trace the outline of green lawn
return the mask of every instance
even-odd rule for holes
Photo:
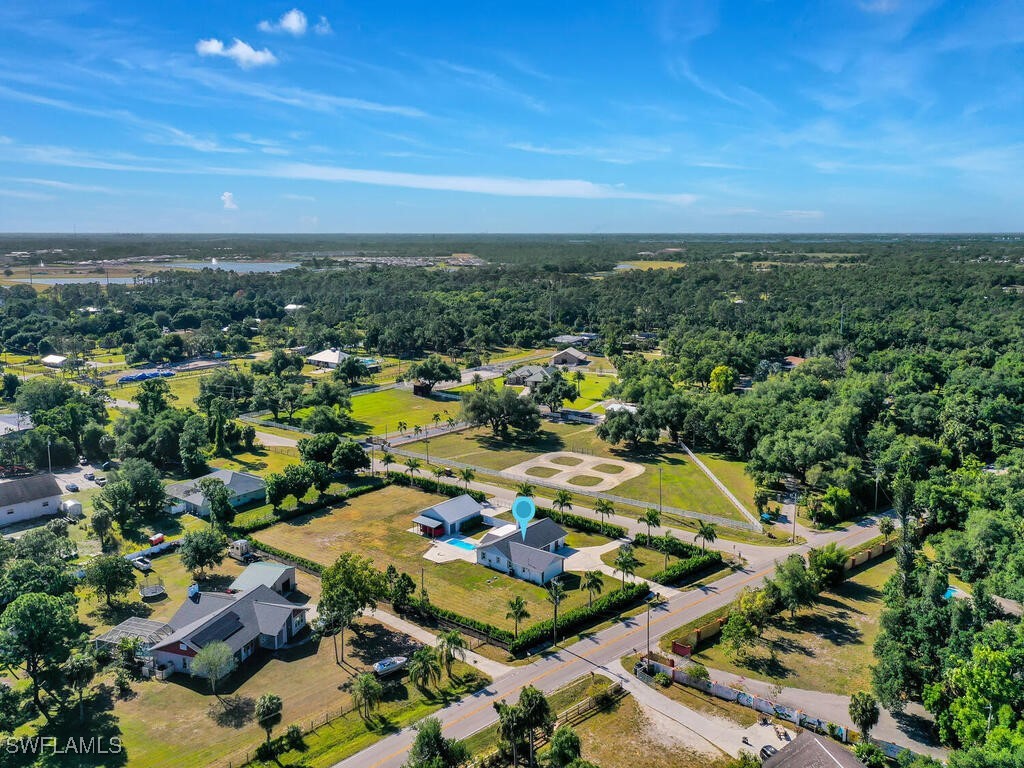
[[[634,547],[634,554],[641,564],[635,572],[635,576],[649,580],[656,574],[664,569],[666,560],[665,555],[645,547]],[[686,582],[687,586],[696,586],[713,581],[729,573],[729,568],[725,564],[700,574],[700,581]],[[612,568],[616,567],[614,561],[619,551],[614,549],[601,555],[602,561]],[[678,559],[670,556],[668,560],[669,565]]]
[[[199,394],[200,382],[204,375],[192,375],[185,376],[179,375],[162,380],[167,383],[172,394],[176,396],[178,400],[171,402],[175,407],[182,408],[194,407],[195,399]],[[109,391],[111,397],[121,400],[131,401],[140,388],[141,384],[129,384],[121,385],[113,384]],[[122,371],[115,375],[115,379],[127,374]]]
[[[545,422],[539,434],[528,440],[503,440],[493,436],[487,429],[475,429],[431,439],[429,449],[431,458],[455,460],[497,470],[502,470],[542,454],[555,451],[571,451],[640,463],[646,468],[643,473],[616,486],[609,492],[656,506],[659,501],[659,466],[661,470],[661,492],[664,505],[740,520],[746,520],[704,473],[689,460],[684,453],[664,444],[639,452],[609,445],[597,437],[594,427],[587,425],[570,425]],[[422,442],[407,446],[412,450],[423,451]]]
[[[593,374],[588,374],[584,371],[585,378],[579,385],[579,395],[574,401],[564,400],[563,407],[578,410],[591,410],[597,412],[603,412],[603,408],[589,408],[606,399],[603,392],[616,380],[613,376]],[[570,383],[576,383],[572,377],[572,373],[567,374]]]
[[[816,606],[798,611],[795,620],[790,620],[787,612],[779,615],[765,633],[763,646],[752,651],[748,660],[738,663],[728,658],[719,643],[694,654],[694,659],[708,666],[755,678],[777,680],[786,686],[842,694],[871,689],[870,668],[874,662],[872,648],[879,629],[879,618],[882,608],[882,586],[895,569],[895,559],[889,557],[859,571],[849,580],[833,591],[822,593]]]
[[[209,460],[210,469],[226,469],[260,475],[282,472],[287,465],[300,462],[296,450],[294,455],[286,449],[269,449],[265,448],[250,452],[238,452],[229,457],[216,457]],[[301,440],[302,435],[294,435]]]
[[[257,533],[253,538],[288,552],[296,553],[326,565],[330,564],[343,552],[354,552],[371,557],[376,567],[383,570],[390,564],[414,577],[419,587],[421,575],[431,600],[439,606],[512,630],[514,623],[504,617],[510,598],[521,596],[527,601],[533,622],[551,616],[551,607],[542,588],[463,560],[440,564],[427,561],[421,556],[431,547],[428,540],[410,530],[415,512],[442,501],[442,497],[399,486],[390,486],[357,497],[333,509],[289,520]],[[567,573],[563,580],[570,592],[561,609],[566,610],[587,602],[587,592],[578,588],[579,576]]]
[[[699,458],[738,499],[752,514],[755,508],[753,495],[757,486],[753,480],[745,471],[746,463],[715,454],[698,454]]]

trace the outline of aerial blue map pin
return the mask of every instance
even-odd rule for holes
[[[536,509],[534,501],[528,497],[516,497],[512,505],[512,515],[519,524],[523,540],[525,541],[527,529],[528,525],[535,515]]]

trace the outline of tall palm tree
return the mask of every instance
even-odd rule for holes
[[[457,421],[454,417],[450,416],[446,420],[446,424],[450,430],[455,428]]]
[[[648,537],[650,540],[652,533],[652,529],[661,526],[661,517],[659,511],[653,508],[647,508],[639,521],[647,525],[648,529]]]
[[[406,466],[410,479],[411,479],[414,474],[420,471],[422,464],[418,459],[414,458],[410,458],[406,460]]]
[[[254,715],[256,720],[264,729],[266,733],[266,742],[270,742],[272,730],[275,724],[280,723],[283,704],[281,697],[272,693],[264,693],[257,700],[255,704]]]
[[[473,469],[467,467],[459,470],[459,476],[464,483],[468,491],[469,485],[475,478],[475,473]]]
[[[576,385],[576,391],[577,397],[579,397],[581,393],[581,389],[580,385],[585,379],[585,374],[581,371],[578,370],[573,373],[572,378]]]
[[[695,538],[702,540],[702,552],[705,548],[705,544],[710,544],[715,542],[717,538],[717,529],[715,524],[701,521],[699,524],[698,531]]]
[[[563,512],[567,509],[572,509],[572,494],[565,489],[556,491],[552,503],[559,511]]]
[[[475,390],[479,390],[481,385],[483,382],[482,376],[478,373],[474,373],[471,382]]]
[[[432,416],[432,421],[436,428],[440,424],[441,418],[440,413],[435,412]]]
[[[581,584],[582,588],[587,590],[589,594],[588,605],[592,605],[594,593],[601,594],[603,587],[603,574],[597,570],[592,570],[584,573]]]
[[[414,652],[409,662],[408,671],[410,681],[419,688],[428,688],[431,684],[438,685],[442,675],[442,666],[436,650],[428,646],[421,648]]]
[[[466,657],[466,651],[467,647],[464,639],[458,631],[453,629],[443,632],[438,635],[438,642],[437,649],[446,672],[449,678],[452,678],[451,668],[456,659],[464,661]]]
[[[674,539],[671,529],[667,529],[664,535],[657,538],[657,547],[664,555],[664,568],[667,568],[670,555],[673,547]]]
[[[525,600],[522,596],[518,596],[508,601],[507,605],[509,610],[504,618],[513,620],[515,624],[515,637],[518,637],[518,629],[521,621],[530,617]]]
[[[535,496],[535,486],[527,482],[522,482],[517,485],[516,492],[520,496],[531,498]]]
[[[423,431],[422,426],[416,424],[413,428],[413,433],[415,437],[417,437],[422,434]]]
[[[566,596],[566,591],[559,579],[555,578],[546,586],[547,594],[547,599],[553,606],[554,611],[553,616],[553,643],[557,643],[558,610],[560,604]]]
[[[383,695],[383,688],[372,673],[362,673],[355,678],[352,683],[352,694],[353,702],[362,715],[368,719],[372,710],[378,705]]]
[[[440,467],[435,467],[432,473],[434,476],[436,481],[440,483],[445,474],[445,468],[438,466]]]
[[[408,424],[404,420],[400,420],[397,424],[398,431],[403,435],[408,428]]]
[[[594,509],[601,517],[603,523],[607,516],[614,514],[614,507],[613,503],[605,499],[601,498],[596,501]]]
[[[385,470],[385,474],[387,474],[389,470],[390,465],[395,462],[395,455],[385,450],[382,454],[381,458],[381,462],[384,466]]]
[[[633,546],[629,544],[624,544],[619,549],[613,563],[616,570],[622,573],[622,586],[624,589],[626,576],[632,577],[635,573],[640,564],[634,552]]]

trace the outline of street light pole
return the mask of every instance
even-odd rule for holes
[[[658,465],[659,489],[659,514],[663,514],[662,503],[662,466]]]

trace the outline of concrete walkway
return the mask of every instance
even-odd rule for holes
[[[401,632],[431,647],[436,647],[438,641],[436,636],[426,629],[380,609],[376,609],[367,613],[366,616]],[[495,680],[513,671],[514,667],[509,666],[482,656],[472,651],[466,650],[466,662],[476,667]]]

